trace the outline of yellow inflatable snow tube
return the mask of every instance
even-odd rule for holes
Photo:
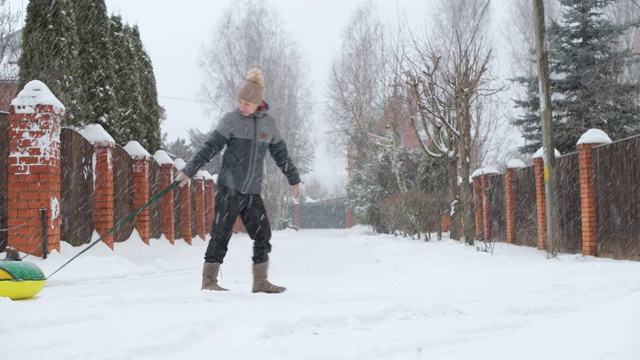
[[[29,262],[13,261],[0,261],[0,297],[7,297],[13,300],[28,299],[38,294],[45,285],[46,279],[42,271],[35,265]]]

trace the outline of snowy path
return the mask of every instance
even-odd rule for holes
[[[223,294],[198,291],[205,242],[196,238],[192,247],[179,241],[174,247],[155,239],[150,248],[135,238],[117,246],[114,252],[99,244],[55,275],[36,299],[16,302],[0,298],[0,359],[190,359],[594,359],[640,359],[640,263],[562,254],[558,260],[547,260],[542,251],[498,243],[493,256],[449,240],[428,242],[371,234],[364,227],[350,230],[311,230],[274,232],[270,279],[289,288],[283,295],[251,294],[251,242],[246,235],[234,235],[223,269],[221,284],[232,291]],[[60,254],[53,254],[47,261],[35,260],[47,274],[80,250],[65,247]]]

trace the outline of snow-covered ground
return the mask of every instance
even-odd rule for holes
[[[348,230],[288,230],[274,233],[270,279],[276,284],[288,286],[287,292],[277,295],[251,294],[251,240],[245,235],[233,235],[220,282],[231,291],[222,293],[202,292],[198,289],[205,242],[196,238],[192,247],[178,240],[174,247],[163,240],[153,240],[149,247],[135,237],[111,250],[100,243],[53,276],[38,297],[21,302],[0,298],[0,359],[85,359],[408,359],[640,359],[640,263],[567,255],[551,260],[535,249],[498,243],[492,255],[450,240],[426,242],[370,233],[365,227]],[[45,261],[32,258],[48,275],[81,249],[64,246],[60,254],[54,253]]]

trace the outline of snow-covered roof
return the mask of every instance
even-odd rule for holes
[[[174,164],[177,170],[180,171],[186,166],[186,162],[181,158],[177,158],[176,160],[175,158]]]
[[[582,135],[576,145],[587,144],[609,144],[613,142],[608,135],[604,131],[597,129],[591,129]]]
[[[106,142],[115,143],[115,141],[107,131],[99,124],[89,124],[78,132],[88,141],[93,144],[101,142]]]
[[[43,82],[37,80],[33,80],[26,84],[23,90],[21,90],[16,98],[12,100],[11,105],[13,105],[16,114],[34,114],[36,106],[41,105],[49,105],[53,106],[56,113],[64,112],[65,109],[63,105],[53,94]]]
[[[206,174],[208,174],[208,172],[201,170],[199,170],[194,176],[193,178],[195,179],[202,180],[206,180]]]
[[[144,149],[140,143],[136,141],[130,141],[124,148],[130,156],[134,159],[143,159],[151,157],[152,156],[148,153],[146,149]]]
[[[174,164],[174,162],[165,150],[157,150],[154,154],[153,156],[157,163],[161,165],[166,164]]]
[[[198,172],[200,173],[201,171],[205,180],[214,180],[214,177],[206,170],[202,170]]]
[[[542,147],[534,154],[533,159],[539,158],[543,158],[544,156],[544,148]],[[554,149],[554,153],[556,158],[561,156],[561,153],[556,149]]]
[[[522,160],[518,159],[510,159],[507,164],[507,168],[510,168],[517,169],[526,167],[525,163]]]
[[[489,167],[481,168],[480,168],[474,171],[471,176],[472,178],[483,175],[496,174],[500,174],[500,173],[496,168],[492,166],[487,166]]]

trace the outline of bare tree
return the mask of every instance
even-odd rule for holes
[[[393,61],[387,39],[385,27],[378,16],[372,2],[368,1],[355,11],[344,33],[341,53],[334,60],[329,78],[328,90],[330,123],[334,137],[339,141],[340,149],[354,148],[360,151],[371,147],[376,152],[386,153],[390,156],[394,175],[400,192],[407,192],[407,185],[400,158],[400,147],[399,136],[401,123],[410,119],[403,100],[399,69]]]
[[[635,24],[621,38],[617,50],[630,50],[636,53],[640,52],[640,1],[636,0],[620,0],[612,3],[606,8],[607,14],[615,24]],[[640,79],[640,62],[634,62],[628,66],[626,70],[622,75],[624,81],[628,81],[632,79]]]
[[[209,44],[205,45],[201,58],[200,66],[204,76],[200,97],[209,105],[208,110],[213,113],[232,110],[236,105],[236,94],[247,70],[253,67],[261,68],[264,76],[265,97],[270,107],[269,111],[277,121],[280,132],[288,147],[290,155],[302,174],[309,172],[313,159],[313,150],[310,139],[309,101],[310,97],[306,67],[299,46],[283,28],[275,10],[271,8],[262,0],[244,0],[233,3],[222,14]],[[284,200],[288,193],[288,186],[273,161],[267,161],[263,193],[268,211],[275,216],[274,224],[285,215]]]
[[[21,33],[17,31],[18,22],[20,17],[20,12],[13,12],[9,6],[2,2],[0,5],[0,56],[1,61],[0,66],[0,81],[4,82],[9,81],[13,82],[18,80],[18,71],[17,62],[19,58],[21,45]]]
[[[638,25],[623,36],[620,45],[623,49],[633,49],[635,41],[638,36],[638,29],[640,28],[640,24],[638,24],[638,20],[640,17],[640,1],[634,0],[617,0],[619,1],[612,2],[606,9],[607,14],[614,23],[621,24],[635,23]]]
[[[447,158],[449,163],[450,190],[455,226],[459,228],[459,219],[456,208],[459,198],[464,219],[463,238],[472,245],[474,240],[473,231],[472,195],[468,181],[473,157],[479,158],[478,153],[489,134],[482,134],[483,123],[488,122],[482,100],[496,94],[501,88],[493,84],[489,66],[493,51],[484,41],[488,16],[489,1],[456,0],[443,2],[431,37],[426,31],[420,36],[412,33],[410,46],[405,49],[406,61],[406,83],[415,114],[414,122],[416,134],[428,140],[423,143],[423,151],[431,157]],[[458,178],[461,178],[462,190],[458,193]],[[492,126],[484,126],[485,131],[494,131]],[[452,237],[457,239],[457,231],[452,231]]]
[[[509,11],[508,22],[502,25],[502,31],[505,35],[505,39],[512,63],[513,68],[512,73],[527,75],[534,75],[537,73],[535,61],[534,62],[535,40],[533,30],[533,14],[531,0],[513,0],[509,2],[508,13]],[[558,0],[544,0],[545,16],[547,25],[553,20],[558,18],[561,8]]]

